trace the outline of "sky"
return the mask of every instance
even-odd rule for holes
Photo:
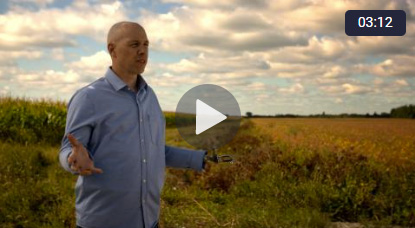
[[[222,1],[200,0],[132,0],[128,1],[90,0],[0,0],[0,96],[45,98],[68,101],[76,90],[102,77],[111,63],[106,47],[106,34],[113,23],[126,20],[140,23],[145,29],[150,42],[149,61],[143,76],[156,93],[163,110],[174,111],[181,96],[192,87],[203,84],[215,84],[223,87],[232,93],[239,103],[243,115],[247,112],[269,115],[290,113],[297,114],[382,113],[402,105],[415,104],[415,0],[378,0],[374,1],[360,0],[232,0]],[[345,35],[344,18],[346,10],[371,10],[394,9],[405,10],[407,17],[406,35],[402,36],[384,37],[353,37]]]

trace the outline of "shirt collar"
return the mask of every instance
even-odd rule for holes
[[[108,81],[113,87],[116,91],[118,91],[127,86],[124,81],[121,80],[114,72],[111,68],[110,66],[107,70],[106,74],[105,72],[105,77]],[[146,82],[140,74],[138,75],[137,76],[137,85],[138,91],[139,91],[144,88],[146,91],[147,87],[147,83]]]

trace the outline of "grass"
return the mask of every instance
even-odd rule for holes
[[[0,208],[0,227],[74,227],[74,192],[75,176],[69,175],[63,169],[59,167],[56,147],[33,145],[28,146],[5,143],[1,143],[0,146]]]
[[[332,222],[338,221],[357,222],[367,225],[378,226],[394,225],[415,226],[415,159],[413,154],[415,143],[415,122],[409,120],[341,119],[255,119],[244,121],[237,135],[232,142],[219,150],[219,154],[232,154],[237,160],[232,164],[208,165],[205,172],[199,173],[189,170],[167,169],[166,181],[162,195],[160,224],[164,227],[326,227]],[[28,126],[39,127],[43,124],[35,123],[22,127],[18,120],[27,119],[26,114],[36,119],[36,115],[44,116],[43,108],[60,109],[65,105],[48,102],[42,104],[11,99],[1,104],[1,110],[5,110],[3,105],[7,104],[8,110],[20,110],[15,118],[2,111],[1,116],[13,121],[2,121],[0,148],[0,227],[74,227],[74,186],[76,177],[64,171],[58,161],[59,140],[54,141],[42,137],[50,137],[45,133],[34,133],[36,138],[21,140],[18,131],[37,132]],[[176,129],[168,127],[166,138],[168,144],[177,146],[190,147],[180,136]],[[3,129],[16,128],[15,135],[4,134]]]

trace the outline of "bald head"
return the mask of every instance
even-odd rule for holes
[[[111,27],[108,33],[107,40],[107,49],[111,57],[112,61],[112,69],[119,75],[129,75],[133,77],[144,72],[148,57],[148,50],[149,42],[145,31],[143,27],[137,23],[131,22],[127,22],[123,21],[115,24]]]
[[[110,29],[107,36],[107,45],[111,43],[114,44],[118,43],[124,36],[125,38],[125,33],[132,29],[138,29],[144,31],[144,28],[140,25],[139,24],[134,22],[122,21],[123,22],[119,22],[113,25]]]

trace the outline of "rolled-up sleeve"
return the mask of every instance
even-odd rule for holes
[[[191,150],[177,147],[167,146],[166,144],[165,149],[166,166],[176,168],[186,168],[193,169],[197,171],[202,171],[203,169],[204,156],[205,156],[207,152],[202,150]]]
[[[74,94],[74,95],[68,103],[67,112],[66,126],[65,133],[63,137],[59,154],[59,160],[62,167],[69,172],[76,175],[76,172],[72,171],[69,166],[67,159],[73,149],[67,137],[68,133],[71,133],[79,142],[83,144],[85,148],[89,151],[87,147],[95,124],[94,117],[94,106],[92,102],[88,98],[87,94],[85,90],[81,90]],[[91,159],[93,156],[90,152]]]

